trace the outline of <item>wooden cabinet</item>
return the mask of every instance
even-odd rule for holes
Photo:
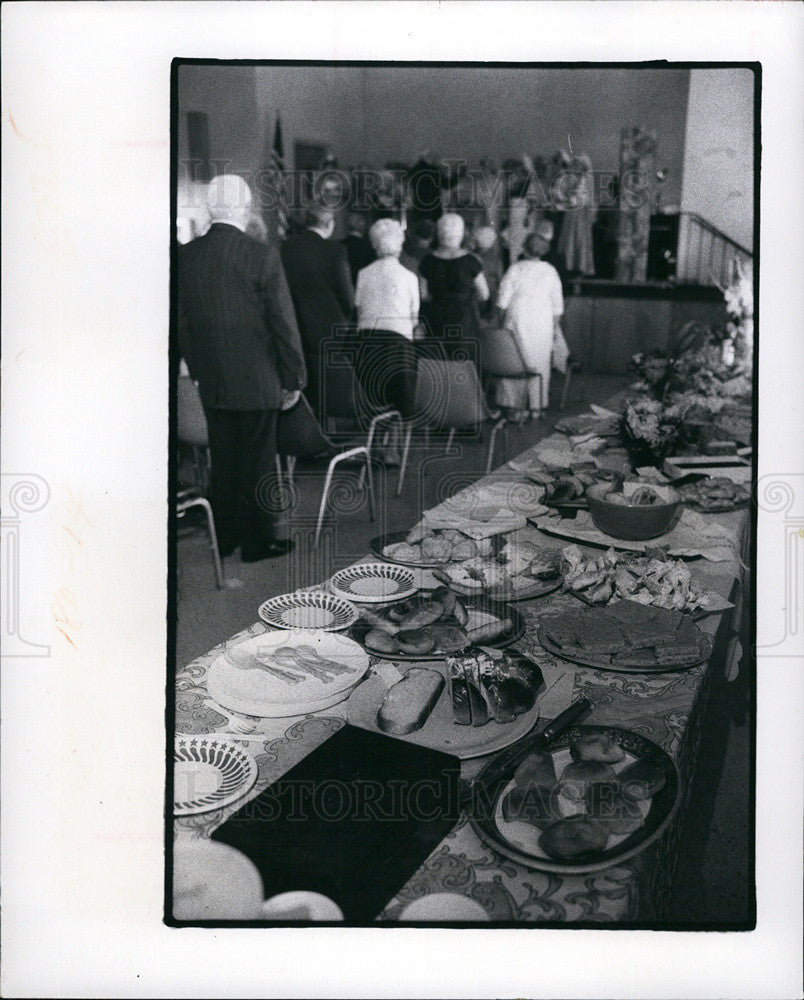
[[[623,374],[634,354],[654,350],[668,351],[673,335],[687,322],[717,325],[725,321],[722,297],[717,289],[653,288],[646,286],[619,286],[612,284],[598,290],[580,287],[571,289],[565,300],[564,331],[571,353],[588,371],[606,374]]]

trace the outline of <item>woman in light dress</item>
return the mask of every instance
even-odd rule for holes
[[[542,378],[498,379],[496,389],[496,403],[512,412],[508,415],[514,420],[537,419],[547,406],[554,338],[563,344],[560,322],[563,311],[563,296],[559,274],[553,266],[541,259],[549,248],[554,234],[553,224],[543,219],[528,237],[525,244],[526,259],[512,263],[504,275],[499,289],[497,305],[504,314],[504,326],[513,333],[527,371],[539,374]]]

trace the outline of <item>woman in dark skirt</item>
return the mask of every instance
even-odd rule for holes
[[[419,270],[423,317],[428,333],[422,352],[452,359],[477,359],[479,353],[480,333],[479,304],[489,299],[489,290],[480,262],[476,256],[462,247],[464,235],[464,223],[459,215],[450,213],[442,216],[436,224],[437,248],[423,257]]]
[[[401,225],[394,219],[380,219],[369,230],[369,237],[378,259],[358,273],[355,301],[358,321],[358,340],[354,357],[355,370],[371,413],[394,408],[406,419],[412,416],[416,374],[416,354],[413,338],[419,310],[419,290],[417,277],[399,262],[404,236]],[[391,441],[385,461],[397,461],[398,441]]]

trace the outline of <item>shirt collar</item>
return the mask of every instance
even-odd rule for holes
[[[230,220],[214,220],[212,225],[224,225],[234,227],[244,234],[246,231],[246,224],[242,223],[238,221]]]

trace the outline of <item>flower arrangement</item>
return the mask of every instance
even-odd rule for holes
[[[680,416],[673,408],[665,407],[660,401],[646,397],[641,397],[626,404],[621,423],[621,436],[634,469],[641,466],[660,466],[666,457],[671,454],[680,436]]]

